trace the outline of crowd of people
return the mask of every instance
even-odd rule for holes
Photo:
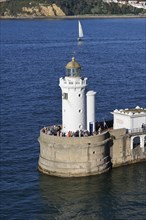
[[[44,127],[42,130],[43,133],[50,135],[58,136],[67,137],[87,137],[92,135],[96,135],[101,133],[101,128],[100,126],[97,132],[90,133],[89,131],[85,130],[77,130],[76,132],[70,131],[66,132],[68,133],[62,131],[62,130],[61,126],[56,125],[52,125],[54,126]]]

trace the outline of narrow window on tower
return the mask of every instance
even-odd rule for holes
[[[68,97],[68,93],[63,93],[62,95],[62,99],[66,99],[67,101]]]

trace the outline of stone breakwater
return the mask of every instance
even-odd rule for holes
[[[53,135],[49,135],[45,133],[41,130],[39,139],[40,147],[40,151],[39,164],[38,169],[42,172],[49,175],[53,175],[63,177],[77,177],[93,175],[97,175],[103,173],[107,171],[113,167],[115,167],[146,160],[146,147],[142,149],[138,146],[131,150],[131,135],[127,134],[125,129],[118,129],[114,130],[106,131],[100,134],[91,136],[83,137],[65,137]]]

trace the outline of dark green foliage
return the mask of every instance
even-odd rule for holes
[[[112,3],[108,4],[104,2],[101,0],[54,0],[55,3],[62,8],[66,15],[74,15],[93,14],[132,14],[136,14],[144,12],[144,10],[135,8],[125,5],[119,5],[115,3]]]
[[[58,6],[64,11],[66,15],[78,15],[91,14],[95,15],[99,14],[137,14],[146,12],[146,10],[142,9],[134,8],[130,6],[126,5],[120,5],[113,3],[108,4],[103,2],[102,0],[12,0],[0,3],[0,15],[4,15],[6,11],[9,11],[9,14],[15,16],[18,14],[22,13],[22,7],[34,7],[39,5],[40,4],[50,5],[50,4],[54,3]]]
[[[0,14],[3,15],[5,14],[3,13],[9,10],[10,14],[10,15],[17,16],[17,14],[21,13],[22,11],[22,7],[30,7],[30,0],[12,0],[8,1],[0,3]]]

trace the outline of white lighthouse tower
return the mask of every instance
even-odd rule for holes
[[[61,77],[60,80],[59,86],[61,87],[62,93],[62,130],[63,132],[67,132],[72,131],[70,132],[75,132],[78,130],[85,130],[86,128],[86,96],[85,91],[87,78],[81,77],[80,74],[81,68],[80,64],[76,61],[74,57],[73,57],[71,61],[66,65],[66,74],[65,78]]]

